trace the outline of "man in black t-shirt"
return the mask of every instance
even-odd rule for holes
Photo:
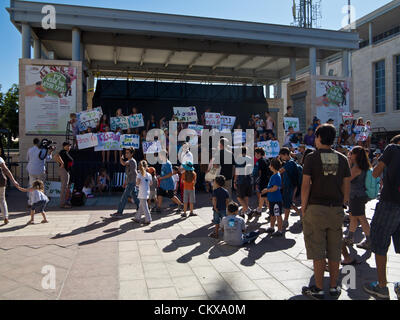
[[[338,297],[342,291],[338,284],[339,266],[341,258],[342,238],[342,229],[344,217],[343,203],[349,203],[350,189],[350,180],[351,174],[348,162],[344,155],[331,149],[336,137],[336,130],[334,126],[325,123],[316,130],[316,144],[317,150],[306,157],[303,170],[303,177],[301,197],[302,198],[303,228],[304,238],[308,259],[313,259],[315,284],[309,287],[303,287],[302,294],[317,299],[324,299],[323,280],[327,257],[330,274],[330,285],[329,294],[334,297]]]
[[[390,299],[387,283],[386,272],[387,254],[392,238],[396,254],[400,254],[400,134],[391,139],[391,144],[387,146],[377,165],[374,169],[373,175],[376,179],[384,172],[383,185],[379,203],[376,206],[375,212],[371,224],[371,250],[375,255],[378,277],[378,281],[366,284],[363,287],[365,291],[375,297],[383,299]]]
[[[55,159],[59,165],[59,173],[61,182],[60,199],[60,208],[72,208],[68,203],[67,205],[68,193],[68,188],[70,180],[70,174],[73,164],[73,158],[68,154],[71,148],[71,144],[68,142],[63,142],[63,148],[55,157]]]
[[[262,196],[261,191],[267,188],[270,178],[272,175],[270,168],[269,169],[270,164],[269,160],[265,158],[265,152],[263,148],[255,148],[255,157],[257,160],[256,168],[257,172],[256,174],[258,178],[257,190],[258,202],[258,206],[256,210],[256,214],[260,216],[264,205],[264,203],[268,209],[268,202],[267,195]]]
[[[232,183],[234,167],[233,162],[233,153],[231,152],[231,148],[229,145],[229,141],[225,138],[221,138],[219,144],[219,163],[221,167],[220,175],[224,176],[226,180],[225,183],[224,187],[225,187],[229,194],[230,199],[232,199]]]

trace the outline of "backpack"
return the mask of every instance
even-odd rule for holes
[[[378,195],[380,188],[380,178],[374,178],[372,174],[373,170],[371,167],[366,173],[365,183],[366,191],[367,195],[369,199],[376,199]]]
[[[74,206],[83,206],[85,204],[86,200],[86,195],[84,193],[80,192],[75,192],[72,194],[71,201],[71,205]]]

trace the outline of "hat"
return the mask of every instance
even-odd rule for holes
[[[155,168],[153,167],[149,167],[147,170],[148,173],[153,174],[156,172]]]
[[[194,167],[192,163],[192,162],[189,161],[183,164],[183,169],[187,171],[194,171]]]

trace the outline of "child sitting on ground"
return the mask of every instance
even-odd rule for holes
[[[154,167],[149,167],[147,170],[147,171],[152,177],[152,183],[150,186],[150,193],[148,203],[149,207],[152,210],[156,207],[157,195],[158,182],[156,174],[156,171]]]
[[[282,195],[280,190],[282,186],[282,182],[281,177],[279,171],[282,166],[280,160],[273,158],[270,163],[270,169],[273,174],[270,179],[267,187],[261,191],[261,195],[266,194],[269,201],[270,226],[271,227],[267,229],[267,233],[272,233],[272,236],[282,236],[283,232],[282,207]],[[275,230],[275,226],[276,220],[278,223],[278,231],[274,232]]]
[[[88,175],[84,183],[84,185],[81,192],[85,194],[87,198],[91,198],[93,197],[92,190],[93,189],[95,185],[94,183],[94,179],[92,175]]]
[[[248,243],[252,242],[256,240],[260,233],[258,232],[244,233],[246,228],[245,220],[242,217],[238,216],[239,206],[236,202],[231,202],[228,206],[228,215],[222,219],[221,225],[221,229],[224,233],[224,240],[228,245],[235,246],[241,246]]]
[[[110,179],[105,168],[101,168],[99,172],[99,176],[97,178],[97,182],[96,187],[99,193],[102,193],[107,187],[107,181],[110,181]]]
[[[195,196],[195,187],[197,176],[195,172],[194,173],[194,168],[193,164],[189,161],[184,164],[183,165],[183,169],[185,170],[182,176],[183,185],[183,189],[184,195],[183,194],[184,206],[184,213],[181,214],[182,217],[187,217],[186,213],[188,204],[190,208],[190,212],[189,216],[195,216],[197,215],[193,212],[194,210]]]
[[[213,212],[214,212],[212,221],[215,226],[215,232],[211,233],[209,236],[214,238],[218,238],[218,234],[220,222],[221,222],[222,218],[226,216],[226,209],[229,202],[229,195],[228,191],[224,188],[226,178],[222,175],[220,175],[215,178],[212,196]]]
[[[46,206],[49,201],[48,197],[44,194],[44,185],[43,181],[39,180],[37,180],[33,182],[32,187],[27,189],[19,187],[18,188],[20,191],[25,192],[31,192],[32,206],[31,205],[30,219],[27,224],[34,224],[34,214],[37,213],[41,213],[43,218],[44,219],[40,222],[43,223],[48,223],[48,220],[46,218],[45,211],[44,211]]]

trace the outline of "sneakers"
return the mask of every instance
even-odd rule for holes
[[[193,212],[190,212],[189,217],[197,216],[197,214]]]
[[[283,223],[283,227],[284,229],[288,227],[289,226],[289,222],[286,220],[284,220]]]
[[[272,237],[282,237],[283,236],[283,232],[278,230],[279,231],[274,232],[272,235]]]
[[[398,300],[400,300],[400,282],[396,283],[395,282],[394,289],[397,296]]]
[[[307,287],[303,287],[302,289],[302,293],[303,295],[316,300],[323,300],[324,298],[324,291],[318,288],[314,285],[313,286]]]
[[[274,233],[275,229],[271,227],[269,227],[266,231],[266,233]]]
[[[330,296],[335,297],[333,298],[338,298],[341,294],[341,288],[340,286],[336,286],[338,287],[330,288],[329,291]]]
[[[131,220],[136,223],[140,224],[141,222],[141,221],[135,218],[132,218]]]
[[[123,214],[121,214],[117,212],[118,213],[111,214],[110,217],[112,218],[119,219],[123,218]]]
[[[183,205],[178,205],[177,212],[178,213],[182,212],[183,210]]]
[[[357,246],[357,248],[365,249],[366,250],[370,250],[370,245],[368,241],[366,240],[360,244],[355,245]]]
[[[363,285],[363,287],[364,291],[368,293],[374,297],[377,298],[388,300],[390,299],[389,291],[387,287],[382,288],[380,287],[379,286],[377,280],[376,282],[368,283]]]
[[[187,217],[186,213],[182,213],[181,216],[182,217],[186,218]]]

